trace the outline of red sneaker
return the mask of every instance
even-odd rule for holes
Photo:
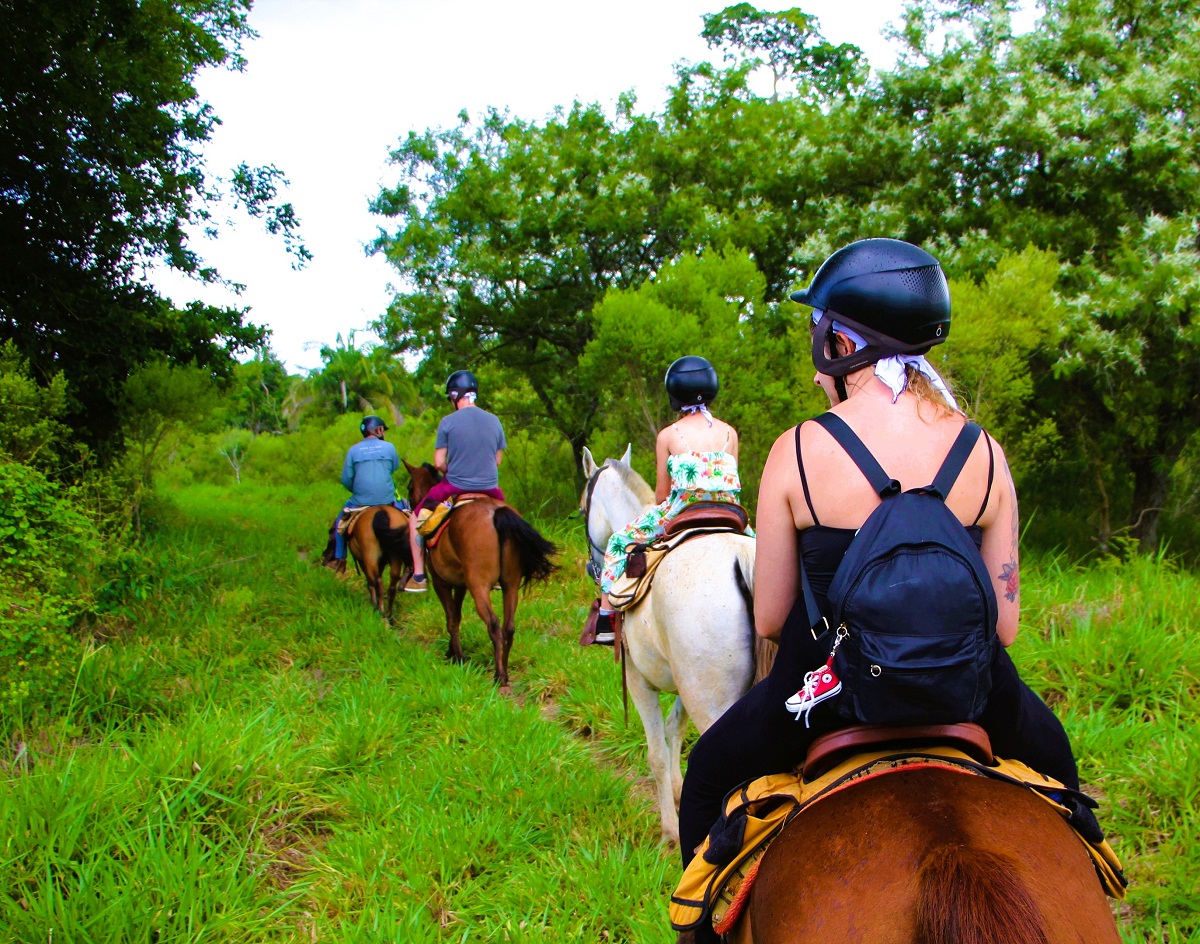
[[[838,694],[842,688],[842,683],[832,668],[833,656],[831,655],[829,661],[819,669],[806,673],[803,687],[794,695],[787,699],[785,706],[787,710],[794,713],[797,721],[803,714],[806,727],[810,726],[809,716],[813,707],[821,702]]]

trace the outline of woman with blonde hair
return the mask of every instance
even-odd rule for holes
[[[830,587],[860,528],[891,497],[915,489],[943,501],[947,527],[975,559],[981,602],[971,616],[985,644],[978,647],[985,681],[977,692],[977,722],[988,732],[996,755],[1014,758],[1078,791],[1078,772],[1064,728],[1043,701],[1020,680],[1006,649],[1017,637],[1019,608],[1017,495],[1002,448],[966,418],[924,352],[945,340],[950,324],[950,291],[937,259],[918,247],[894,239],[867,239],[845,246],[823,263],[809,288],[791,297],[812,309],[814,381],[827,394],[831,411],[785,432],[776,441],[764,469],[759,496],[754,614],[757,634],[780,642],[774,669],[700,737],[689,758],[680,811],[681,852],[686,865],[717,819],[726,793],[747,779],[788,770],[800,763],[815,737],[852,723],[831,651],[837,631],[822,624],[833,616]],[[919,625],[923,618],[903,588],[884,610],[902,625]],[[911,577],[927,595],[941,577],[915,567]],[[1083,828],[1100,832],[1089,809],[1076,811]],[[823,618],[814,624],[806,596]]]

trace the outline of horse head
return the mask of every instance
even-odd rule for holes
[[[405,460],[404,465],[410,475],[410,479],[408,495],[410,506],[415,509],[428,493],[432,486],[442,479],[442,475],[432,464],[425,462],[418,466],[413,466]]]
[[[612,534],[639,516],[654,500],[653,492],[642,477],[630,466],[631,444],[620,459],[607,458],[599,465],[586,445],[583,450],[583,470],[587,478],[587,484],[581,497],[580,506],[583,511],[592,564],[598,574],[603,562],[604,548]]]

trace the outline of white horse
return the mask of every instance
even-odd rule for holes
[[[670,553],[658,566],[650,593],[625,615],[623,631],[629,692],[643,723],[647,741],[649,765],[655,779],[664,841],[679,843],[678,808],[683,779],[680,764],[682,740],[689,716],[702,733],[750,687],[756,666],[752,605],[755,541],[737,533],[720,533],[689,539]],[[655,502],[652,489],[629,465],[631,447],[620,460],[608,459],[599,467],[585,446],[582,467],[589,481],[582,502],[591,554],[590,572],[598,576],[609,537],[638,517]],[[658,698],[659,691],[679,695],[665,722]]]

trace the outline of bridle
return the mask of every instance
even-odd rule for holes
[[[595,542],[590,531],[590,514],[594,490],[601,473],[609,467],[607,461],[593,473],[587,483],[581,508],[583,516],[584,532],[589,551],[589,558],[586,568],[587,574],[599,585],[605,553],[605,549]]]

